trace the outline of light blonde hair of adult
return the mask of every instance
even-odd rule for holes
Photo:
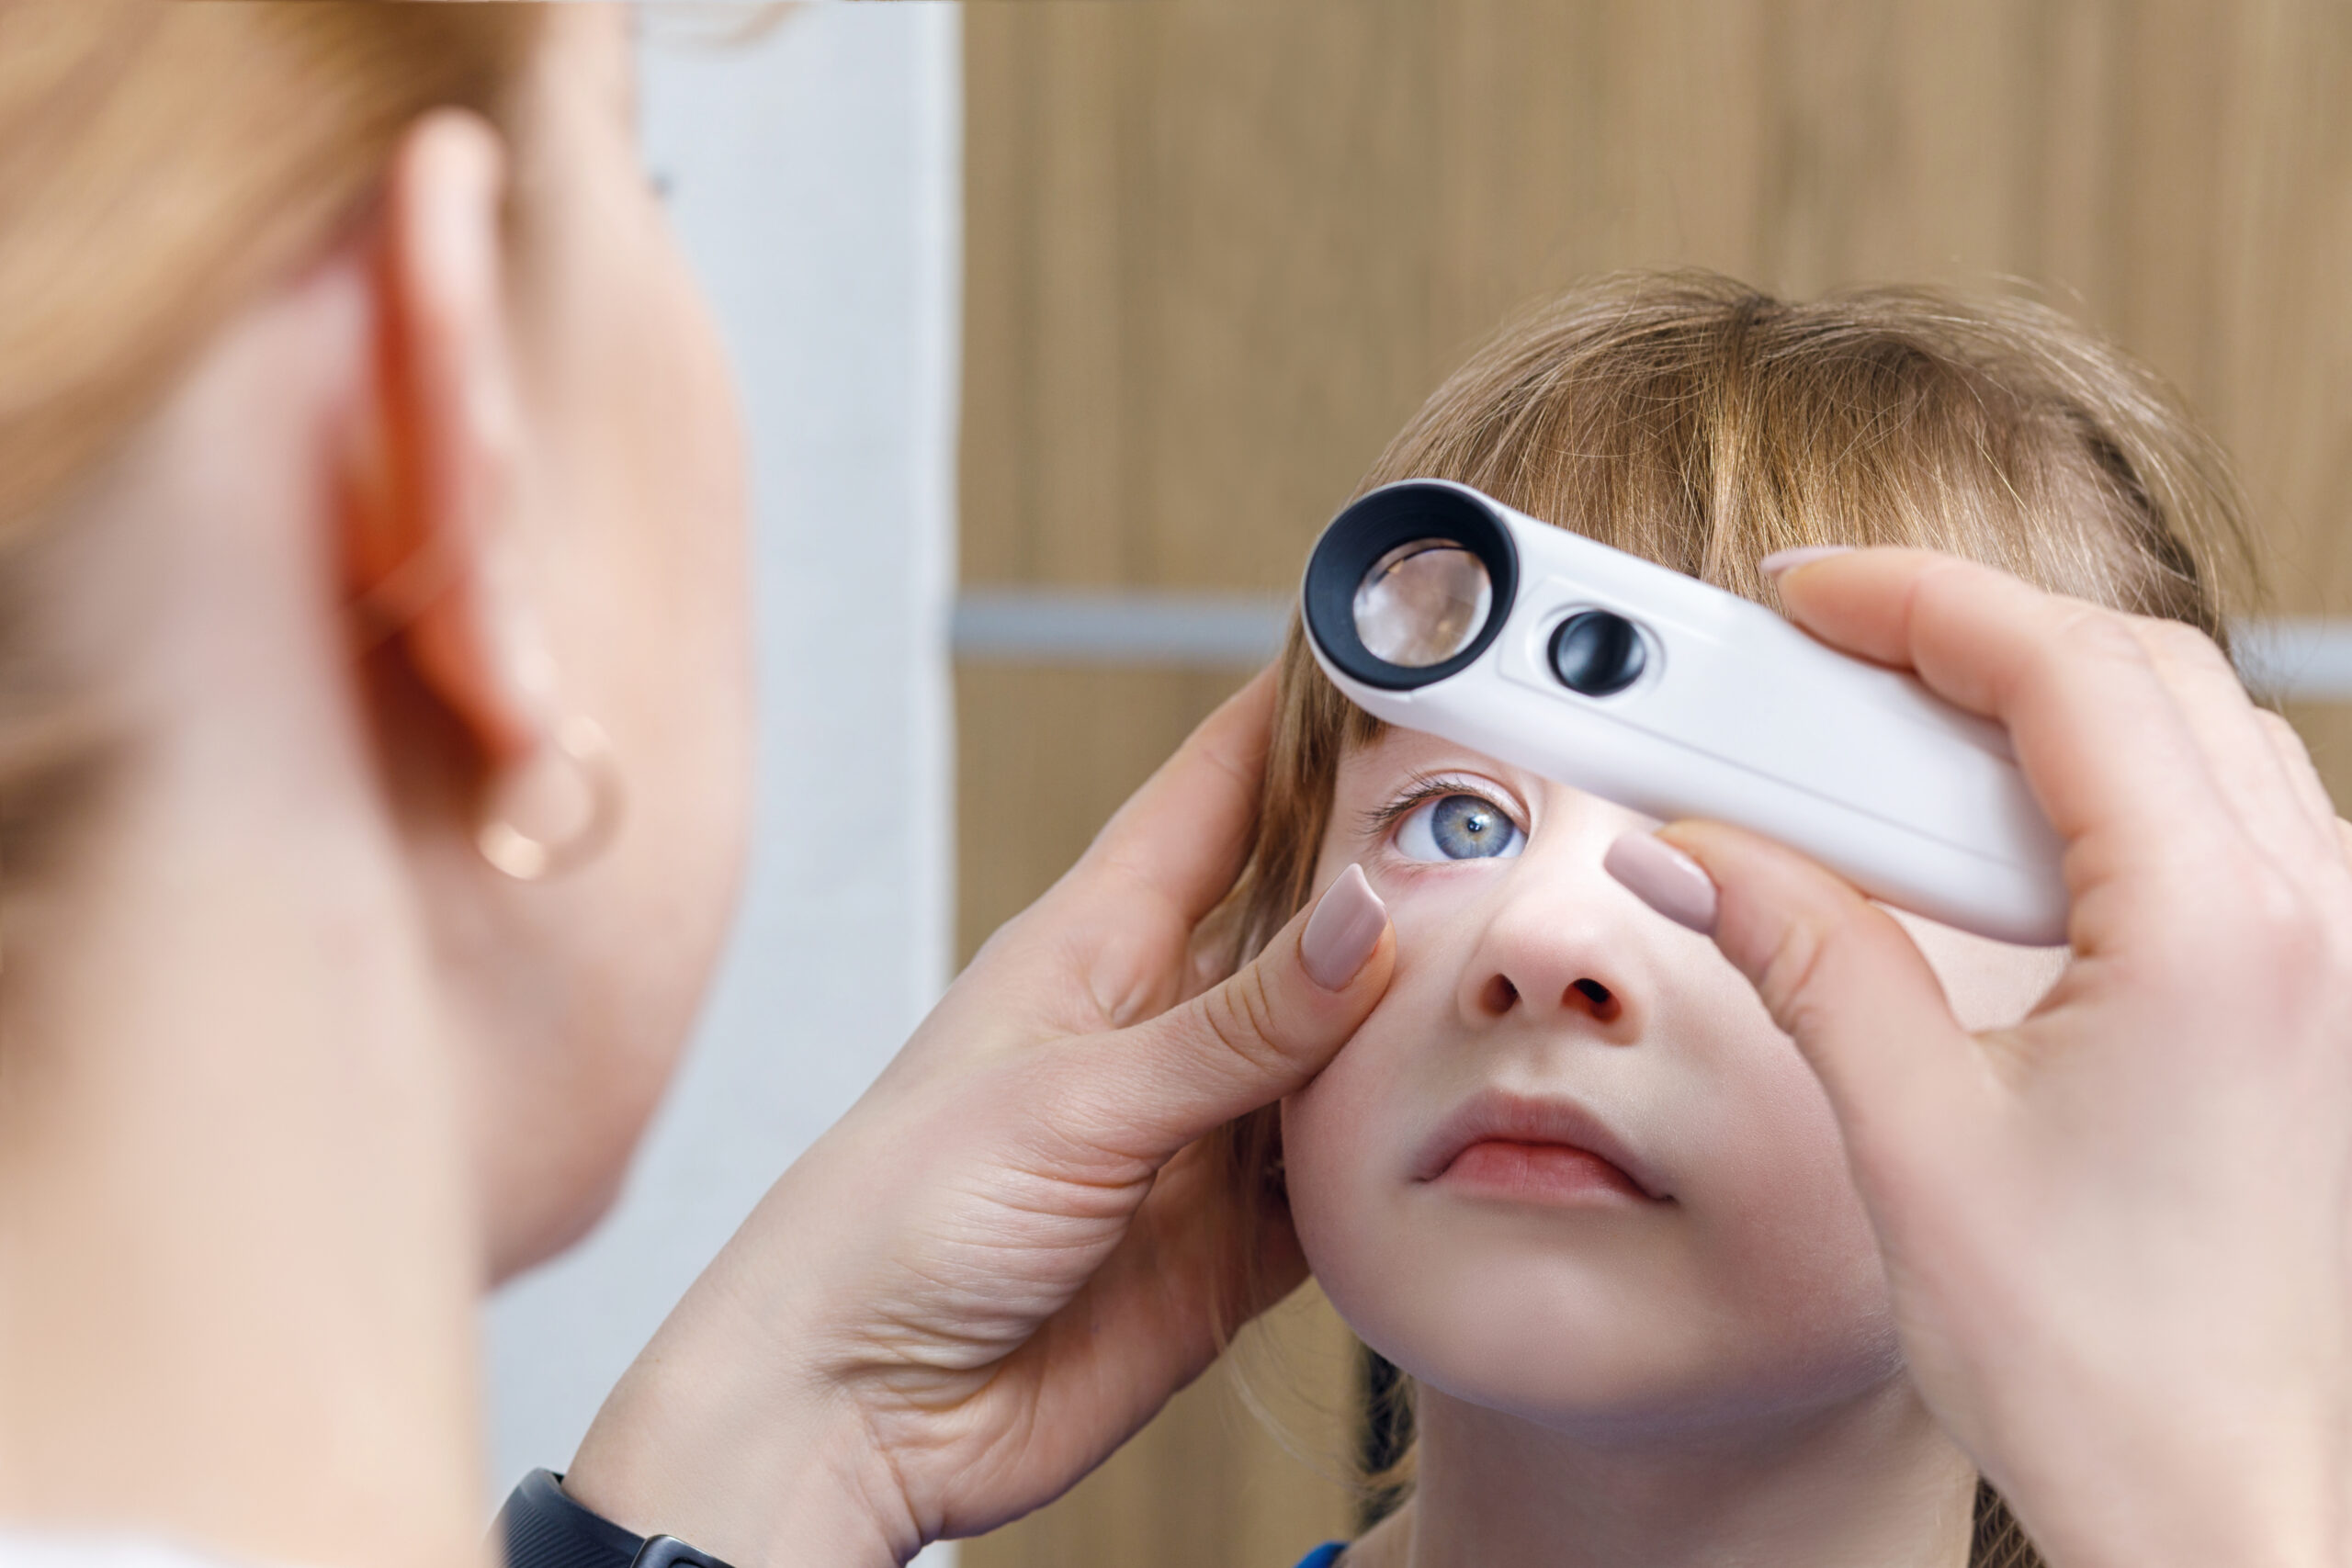
[[[0,862],[21,873],[28,845],[41,846],[58,811],[86,795],[92,755],[107,739],[76,699],[75,663],[32,627],[40,585],[40,545],[54,542],[72,503],[156,408],[209,337],[247,300],[365,220],[401,134],[423,113],[458,106],[506,124],[539,28],[535,6],[313,3],[165,4],[158,0],[0,0]]]
[[[1506,329],[1442,385],[1374,463],[1363,488],[1419,476],[1470,484],[1525,513],[1769,604],[1773,595],[1755,563],[1772,550],[1815,545],[1926,547],[1999,566],[2045,588],[2224,636],[2224,606],[2255,588],[2243,502],[2222,454],[2154,374],[2055,311],[2027,300],[1877,287],[1792,304],[1713,275],[1618,276],[1577,288]],[[1277,716],[1255,839],[1241,881],[1220,912],[1238,958],[1253,952],[1306,902],[1328,821],[1338,760],[1383,727],[1340,694],[1313,662],[1295,616],[1281,660]],[[1227,1129],[1235,1180],[1281,1204],[1278,1120],[1271,1108]],[[1976,1568],[2025,1568],[2038,1561],[1996,1494],[1981,1488],[1977,1506]],[[1375,1491],[1402,1483],[1396,1472],[1366,1478]]]

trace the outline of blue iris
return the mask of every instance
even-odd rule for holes
[[[1406,818],[1396,840],[1400,852],[1410,859],[1428,861],[1494,858],[1516,854],[1522,841],[1521,832],[1512,820],[1490,802],[1476,795],[1459,794],[1445,795],[1419,807]]]

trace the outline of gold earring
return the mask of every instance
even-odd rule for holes
[[[622,783],[607,736],[592,719],[576,715],[560,721],[546,747],[518,769],[492,783],[475,835],[476,849],[490,866],[518,882],[536,882],[564,874],[595,858],[609,843],[616,831],[624,804]]]

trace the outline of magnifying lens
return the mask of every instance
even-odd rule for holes
[[[1407,669],[1426,669],[1459,655],[1486,623],[1494,599],[1487,570],[1476,554],[1453,540],[1431,538],[1408,542],[1388,551],[1365,572],[1352,599],[1352,624],[1367,652],[1389,663]]]

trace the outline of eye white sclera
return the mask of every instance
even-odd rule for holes
[[[1493,598],[1487,568],[1477,556],[1451,539],[1425,539],[1409,542],[1385,554],[1362,579],[1352,600],[1353,625],[1367,652],[1391,665],[1419,669],[1439,664],[1463,651],[1485,626]]]

